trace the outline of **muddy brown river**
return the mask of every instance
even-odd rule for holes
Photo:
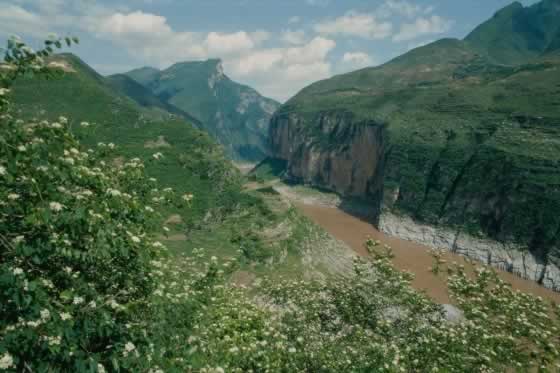
[[[394,264],[398,269],[411,271],[415,276],[413,286],[417,289],[424,291],[437,302],[444,303],[451,303],[443,275],[435,276],[429,270],[433,263],[433,259],[429,252],[428,247],[412,242],[389,236],[378,231],[369,223],[336,208],[300,203],[296,203],[297,207],[309,218],[339,240],[345,243],[361,256],[368,256],[367,251],[364,246],[366,239],[372,238],[390,246],[395,254]],[[549,299],[560,303],[560,294],[540,286],[532,281],[526,280],[506,272],[498,271],[500,277],[510,283],[513,288]],[[462,256],[446,252],[446,260],[450,263],[454,261],[468,265]]]

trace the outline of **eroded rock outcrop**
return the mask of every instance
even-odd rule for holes
[[[560,268],[553,263],[536,258],[527,247],[514,242],[504,243],[486,238],[475,237],[459,229],[453,229],[446,227],[440,227],[419,223],[407,216],[401,216],[385,211],[380,216],[379,229],[387,234],[423,244],[430,247],[445,249],[489,265],[518,275],[523,278],[532,280],[556,291],[560,291]]]

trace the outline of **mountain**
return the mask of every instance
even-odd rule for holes
[[[155,80],[160,73],[160,70],[152,67],[144,67],[132,70],[125,74],[142,85],[146,86],[147,85],[154,80]]]
[[[145,162],[149,175],[158,178],[163,185],[175,188],[180,193],[192,193],[197,195],[187,215],[183,217],[185,222],[198,222],[207,214],[210,208],[235,203],[238,191],[235,171],[230,163],[224,156],[223,151],[208,134],[196,128],[194,124],[185,120],[186,113],[171,114],[166,111],[168,106],[129,78],[116,77],[104,78],[73,54],[55,55],[53,60],[64,72],[62,76],[51,80],[29,78],[18,80],[13,90],[14,109],[21,118],[43,118],[55,120],[62,115],[70,119],[72,131],[88,146],[94,146],[99,143],[113,143],[119,147],[118,153],[130,158],[139,157]],[[156,163],[153,158],[154,153],[163,153],[163,158]],[[86,129],[80,126],[81,121],[87,121],[92,125]]]
[[[510,65],[527,62],[545,52],[558,47],[558,36],[560,32],[560,0],[544,0],[529,7],[524,7],[521,3],[516,2],[498,12],[489,20],[478,27],[464,39],[475,47],[492,58],[497,62]]]
[[[270,122],[271,155],[286,164],[284,176],[288,179],[332,190],[349,199],[360,199],[374,205],[367,218],[386,232],[435,247],[444,247],[519,274],[552,288],[560,288],[560,173],[560,57],[553,53],[534,57],[529,62],[513,65],[500,64],[496,55],[482,52],[473,40],[491,40],[507,46],[520,40],[506,33],[503,41],[493,34],[485,38],[484,30],[500,22],[492,21],[476,29],[466,41],[445,39],[411,51],[379,67],[367,68],[315,83],[305,88],[280,108]],[[554,9],[555,1],[546,1],[527,9],[515,4],[499,12],[493,19],[511,18],[511,14],[543,14],[542,9]],[[546,42],[537,49],[542,52]]]
[[[131,71],[125,74],[148,88],[163,101],[191,114],[203,123],[203,129],[212,135],[226,148],[226,152],[233,158],[254,161],[262,160],[267,152],[267,137],[269,120],[279,105],[276,101],[263,97],[255,90],[247,86],[236,83],[224,74],[221,60],[214,60],[178,63],[162,71],[146,68]]]
[[[106,77],[107,81],[116,91],[133,100],[139,105],[145,108],[150,108],[154,110],[161,109],[164,116],[170,113],[182,117],[190,123],[200,128],[202,125],[198,120],[188,113],[181,110],[163,101],[148,89],[133,79],[123,74],[117,74]]]

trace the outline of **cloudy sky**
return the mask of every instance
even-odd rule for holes
[[[225,71],[232,79],[252,86],[267,96],[284,101],[309,83],[363,67],[378,65],[413,48],[444,37],[463,37],[478,24],[488,18],[497,10],[509,4],[509,0],[213,0],[0,0],[0,38],[5,39],[12,34],[20,35],[35,46],[51,31],[61,36],[74,35],[81,39],[81,44],[71,50],[103,74],[122,72],[141,66],[167,67],[176,62],[220,57],[224,62]],[[535,0],[526,0],[524,4],[532,4]]]

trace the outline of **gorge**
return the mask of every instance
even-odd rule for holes
[[[512,57],[507,65],[489,51],[488,43],[519,38],[519,28],[510,29],[504,19],[542,25],[542,20],[553,15],[560,17],[560,8],[557,1],[545,1],[528,8],[516,5],[499,12],[465,40],[445,39],[413,50],[379,67],[367,68],[315,83],[304,89],[282,106],[272,118],[270,127],[271,157],[285,162],[285,178],[334,191],[347,198],[362,199],[369,207],[367,218],[384,232],[431,246],[446,248],[533,280],[547,287],[558,290],[560,286],[560,219],[556,213],[560,207],[560,145],[559,139],[560,107],[560,61],[557,54],[550,52],[554,42],[521,58]],[[557,32],[558,24],[548,23],[550,35]]]

